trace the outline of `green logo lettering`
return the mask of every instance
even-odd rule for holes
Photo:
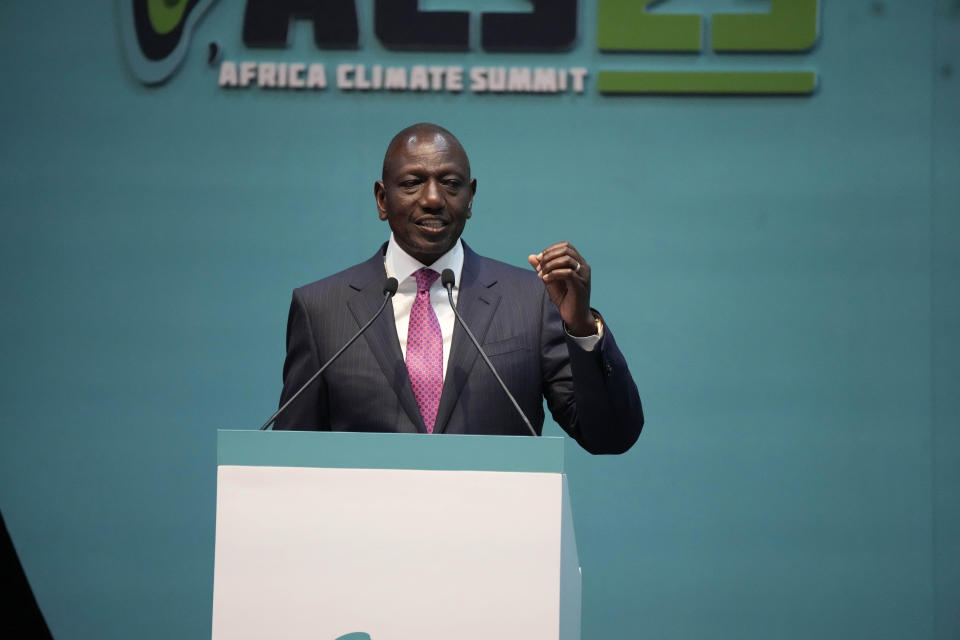
[[[816,73],[812,71],[741,72],[733,71],[609,71],[599,71],[597,82],[599,92],[611,94],[791,94],[796,95],[811,94],[816,88]],[[818,36],[819,0],[771,0],[771,10],[766,13],[720,13],[711,15],[710,48],[721,53],[802,52],[813,48]],[[663,14],[650,13],[648,9],[665,3],[661,0],[598,0],[597,46],[603,51],[703,52],[702,17],[697,15]]]

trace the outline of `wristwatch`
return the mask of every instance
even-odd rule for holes
[[[603,322],[601,316],[595,310],[591,309],[590,311],[594,318],[596,326],[596,333],[593,335],[601,335],[603,326]]]

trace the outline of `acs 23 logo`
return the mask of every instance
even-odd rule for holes
[[[146,84],[158,84],[172,76],[186,55],[196,24],[216,0],[120,0],[122,31],[127,58],[136,76]],[[815,45],[818,35],[819,0],[771,0],[769,13],[719,13],[711,15],[710,46],[714,51],[724,53],[786,53],[807,51]],[[658,0],[597,0],[597,45],[602,52],[702,52],[702,15],[651,13],[652,7],[669,3]],[[315,44],[322,49],[357,49],[360,32],[355,0],[246,0],[242,39],[248,47],[281,49],[288,45],[290,24],[293,19],[311,20]],[[487,52],[561,52],[572,48],[578,36],[577,0],[528,0],[533,7],[530,13],[480,12],[480,47]],[[419,11],[418,0],[374,0],[373,23],[375,36],[386,48],[411,51],[468,51],[471,13],[463,11]],[[609,84],[625,79],[629,85],[631,72],[600,71],[600,87],[603,92],[604,74]]]

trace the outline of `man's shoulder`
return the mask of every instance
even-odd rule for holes
[[[524,268],[489,258],[480,258],[477,274],[477,282],[480,286],[491,287],[491,291],[496,291],[510,299],[524,305],[528,304],[537,305],[541,304],[544,291],[543,283],[531,267]]]
[[[356,291],[365,287],[373,280],[382,281],[384,277],[383,272],[382,254],[378,252],[372,258],[310,283],[301,286],[294,289],[294,296],[305,300],[331,297],[337,295],[343,295],[350,291]],[[379,255],[380,260],[376,261]]]
[[[499,283],[506,284],[523,288],[542,286],[535,272],[528,266],[524,268],[481,255],[473,252],[472,258],[474,262],[474,268],[479,276],[485,280],[495,280]]]

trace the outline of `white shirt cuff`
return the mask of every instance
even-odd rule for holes
[[[567,331],[565,326],[564,329],[568,336],[573,339],[574,343],[576,344],[585,351],[593,351],[602,338],[604,330],[602,325],[599,330],[598,334],[587,336],[574,336]]]

